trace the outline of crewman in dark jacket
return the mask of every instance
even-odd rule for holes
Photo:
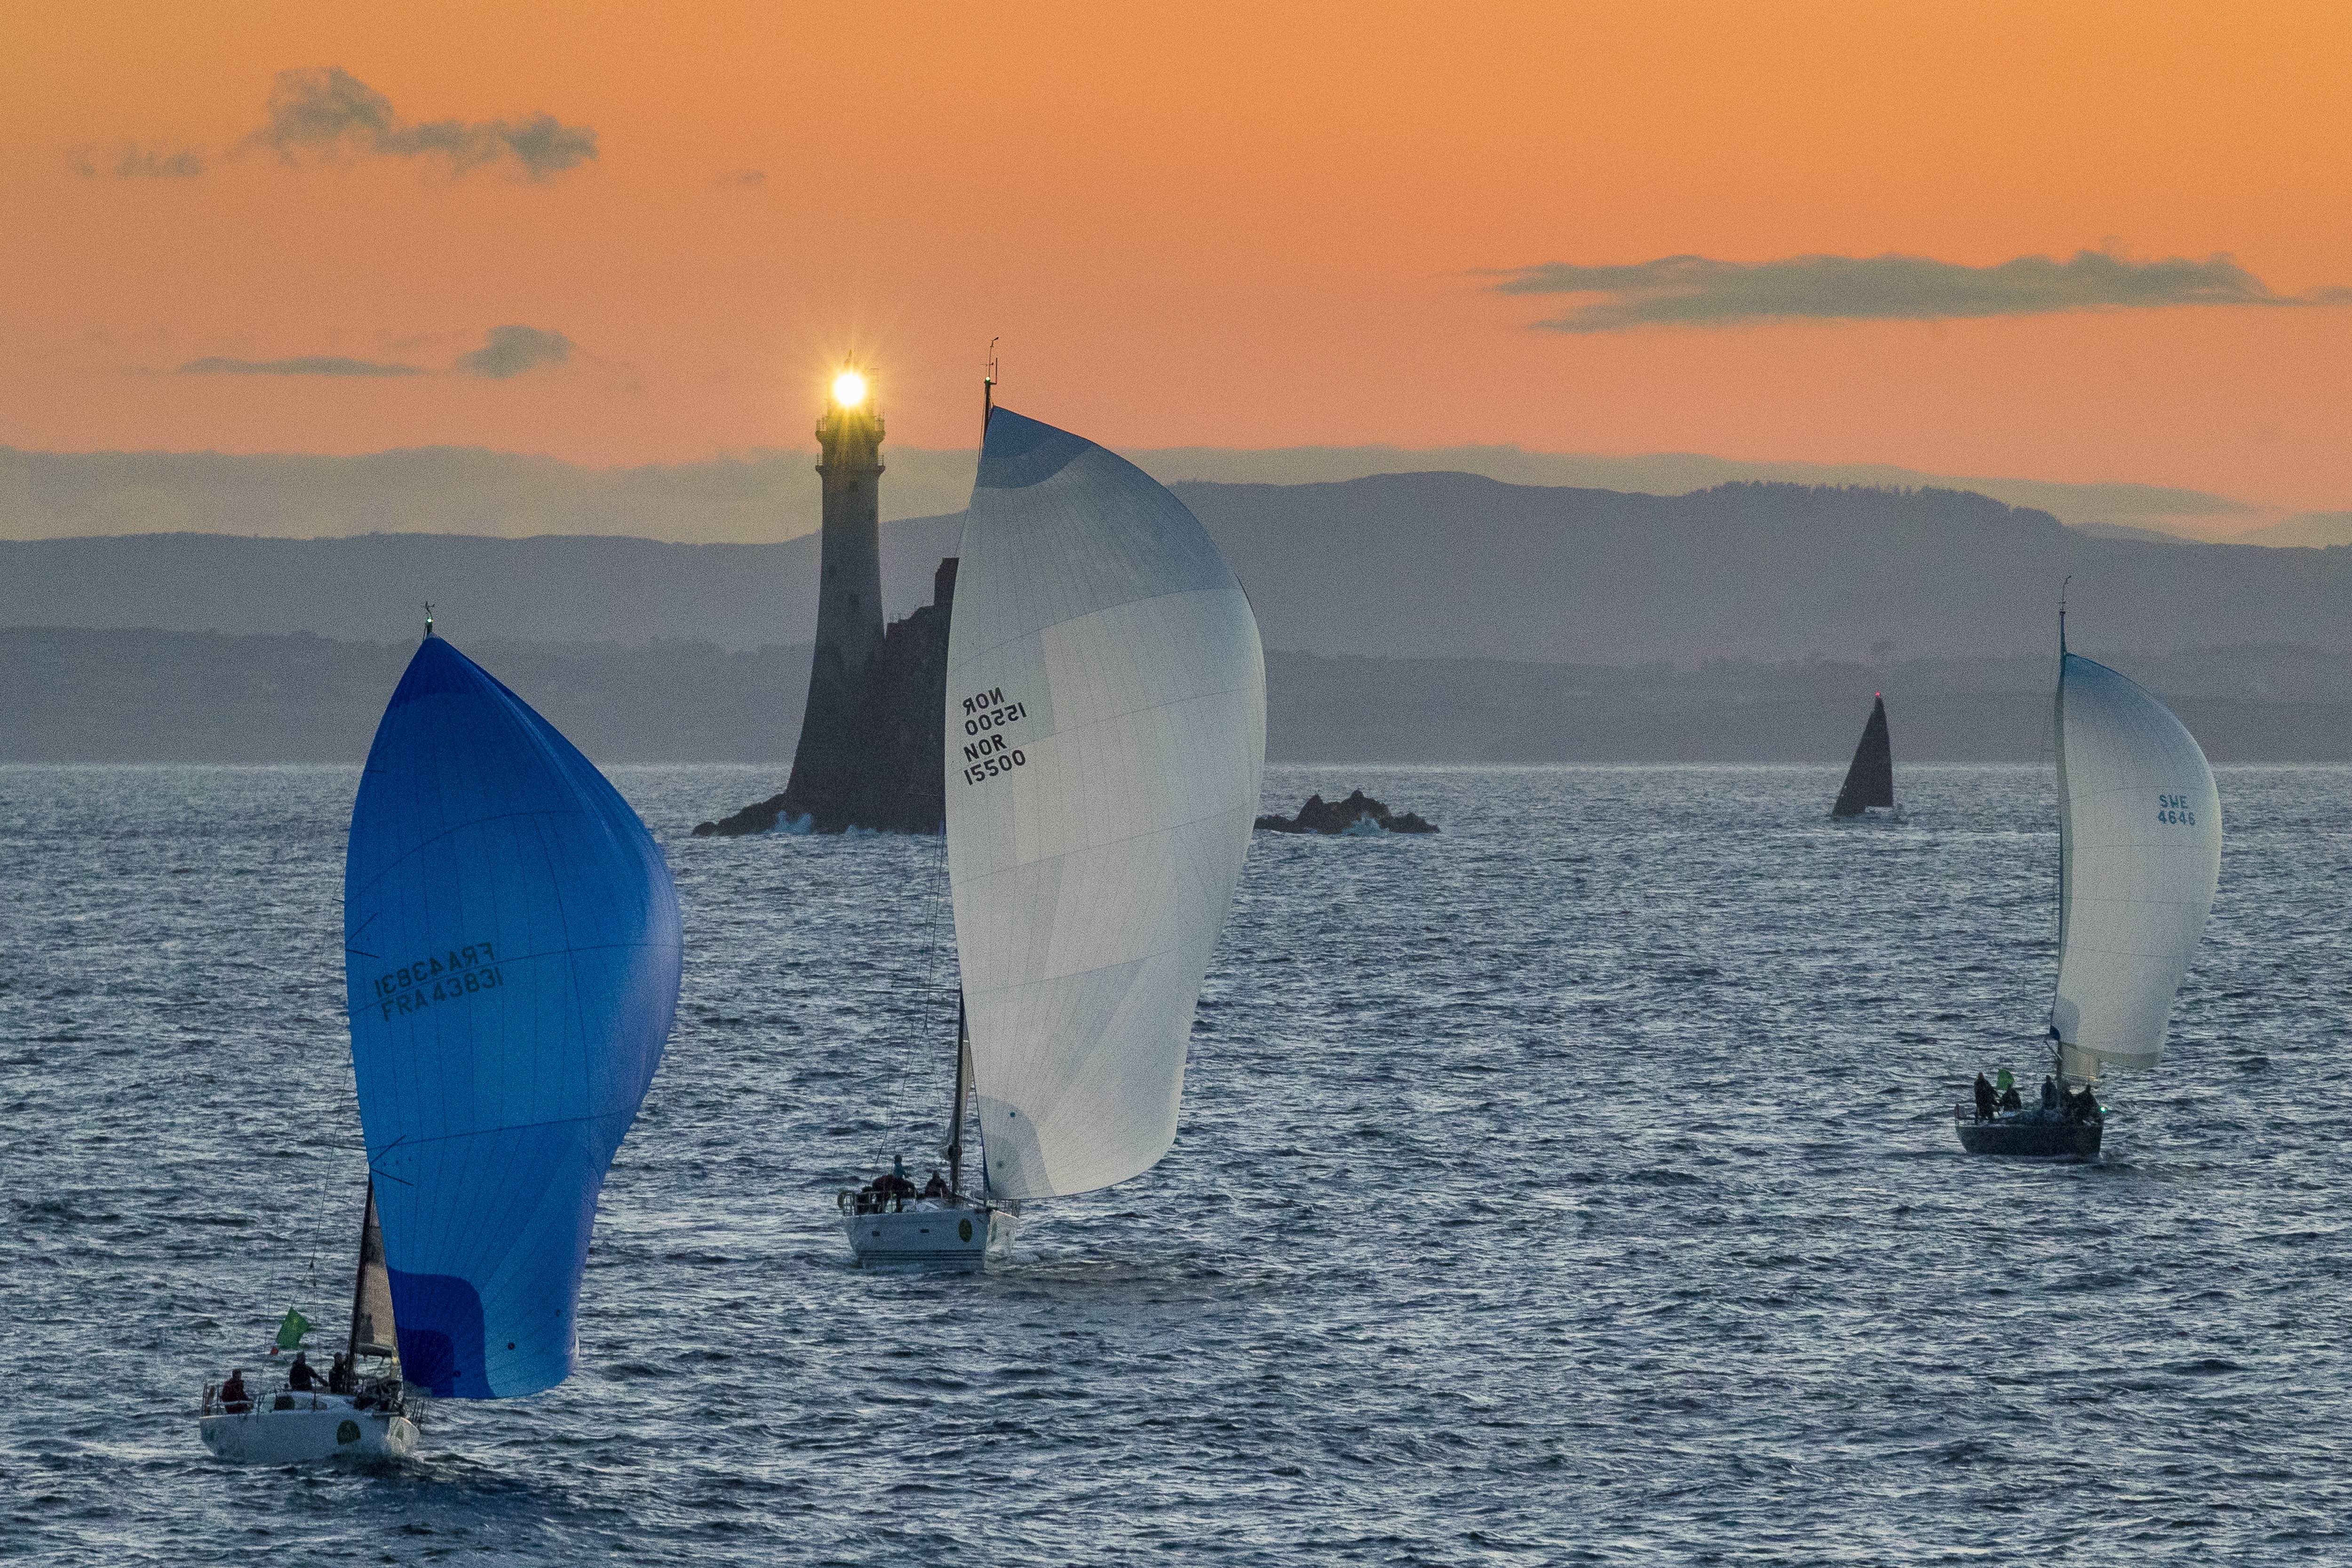
[[[242,1414],[251,1409],[250,1397],[243,1381],[242,1369],[235,1369],[220,1389],[219,1396],[224,1408],[230,1413]]]
[[[318,1381],[315,1372],[308,1363],[306,1352],[299,1352],[288,1373],[288,1387],[298,1392],[310,1392],[316,1388]]]
[[[2053,1077],[2045,1075],[2041,1093],[2042,1110],[2048,1111],[2059,1109],[2060,1092]]]
[[[2008,1111],[2015,1111],[2022,1109],[2021,1098],[2013,1082],[2001,1094],[1999,1102],[2001,1110]]]
[[[1979,1121],[1993,1121],[1997,1111],[1996,1093],[1990,1081],[1979,1071],[1976,1076],[1973,1088],[1976,1116]]]

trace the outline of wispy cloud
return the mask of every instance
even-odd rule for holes
[[[440,163],[454,179],[496,165],[518,181],[542,184],[598,156],[596,132],[590,128],[564,125],[544,111],[518,120],[405,121],[387,97],[337,66],[280,70],[268,97],[265,123],[242,140],[236,150],[268,149],[291,163],[307,157],[333,163],[373,157],[425,159]]]
[[[341,356],[311,355],[264,362],[212,355],[190,361],[176,367],[176,374],[283,376],[379,377],[413,376],[432,374],[421,367],[399,363],[371,362]]]
[[[1980,268],[1893,253],[1867,258],[1814,255],[1749,264],[1683,255],[1628,265],[1599,266],[1549,263],[1502,272],[1493,290],[1508,295],[1591,296],[1591,301],[1534,325],[1545,330],[1582,335],[1656,324],[1720,327],[1783,320],[1947,320],[2105,310],[2224,306],[2284,308],[2352,304],[2352,288],[2325,288],[2293,295],[2279,295],[2228,256],[2137,261],[2106,251],[2084,250],[2065,261],[2031,255]]]
[[[106,150],[90,143],[69,148],[66,160],[69,169],[81,178],[130,180],[145,179],[182,180],[194,178],[204,174],[206,164],[204,153],[194,147],[170,150],[126,142]]]
[[[717,178],[716,184],[723,188],[743,188],[755,187],[764,184],[767,178],[765,171],[753,169],[741,169],[723,173]]]
[[[464,374],[490,379],[509,379],[537,368],[560,365],[567,361],[574,345],[563,332],[512,323],[489,329],[483,347],[459,357],[454,368]]]
[[[305,355],[268,361],[209,355],[175,366],[174,374],[209,375],[355,377],[403,377],[442,374],[456,374],[504,381],[535,369],[562,365],[569,358],[575,344],[562,332],[513,323],[488,329],[481,347],[458,356],[445,371],[403,363],[370,361],[338,355]]]

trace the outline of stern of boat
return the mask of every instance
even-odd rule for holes
[[[981,1271],[992,1247],[1000,1250],[1009,1245],[1016,1217],[1003,1208],[969,1204],[918,1203],[900,1209],[845,1213],[844,1230],[859,1266],[898,1266],[966,1271]]]
[[[281,1465],[340,1458],[382,1459],[404,1458],[414,1451],[420,1436],[415,1422],[403,1411],[379,1407],[359,1408],[350,1397],[331,1394],[282,1393],[257,1400],[251,1408],[232,1413],[215,1405],[200,1417],[200,1436],[215,1457],[235,1463]]]
[[[1955,1107],[1955,1130],[1961,1146],[1968,1153],[2008,1157],[2088,1161],[2098,1156],[2103,1138],[2104,1119],[2071,1120],[2049,1111],[2010,1112],[1989,1121],[1977,1121],[1972,1107]]]

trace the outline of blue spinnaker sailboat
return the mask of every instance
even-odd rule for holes
[[[438,1395],[483,1399],[535,1394],[562,1382],[576,1360],[575,1314],[600,1187],[656,1070],[673,1020],[683,952],[677,900],[661,852],[634,811],[587,759],[538,713],[429,628],[374,735],[350,827],[345,878],[345,942],[352,1058],[405,1378]]]

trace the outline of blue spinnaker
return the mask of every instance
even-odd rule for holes
[[[480,1399],[530,1394],[562,1383],[575,1363],[575,1311],[600,1187],[656,1068],[673,1020],[683,952],[677,895],[659,848],[622,796],[555,728],[445,640],[428,635],[412,659],[380,722],[353,810],[345,864],[345,945],[353,1067],[381,1221],[404,1377],[441,1395]]]

